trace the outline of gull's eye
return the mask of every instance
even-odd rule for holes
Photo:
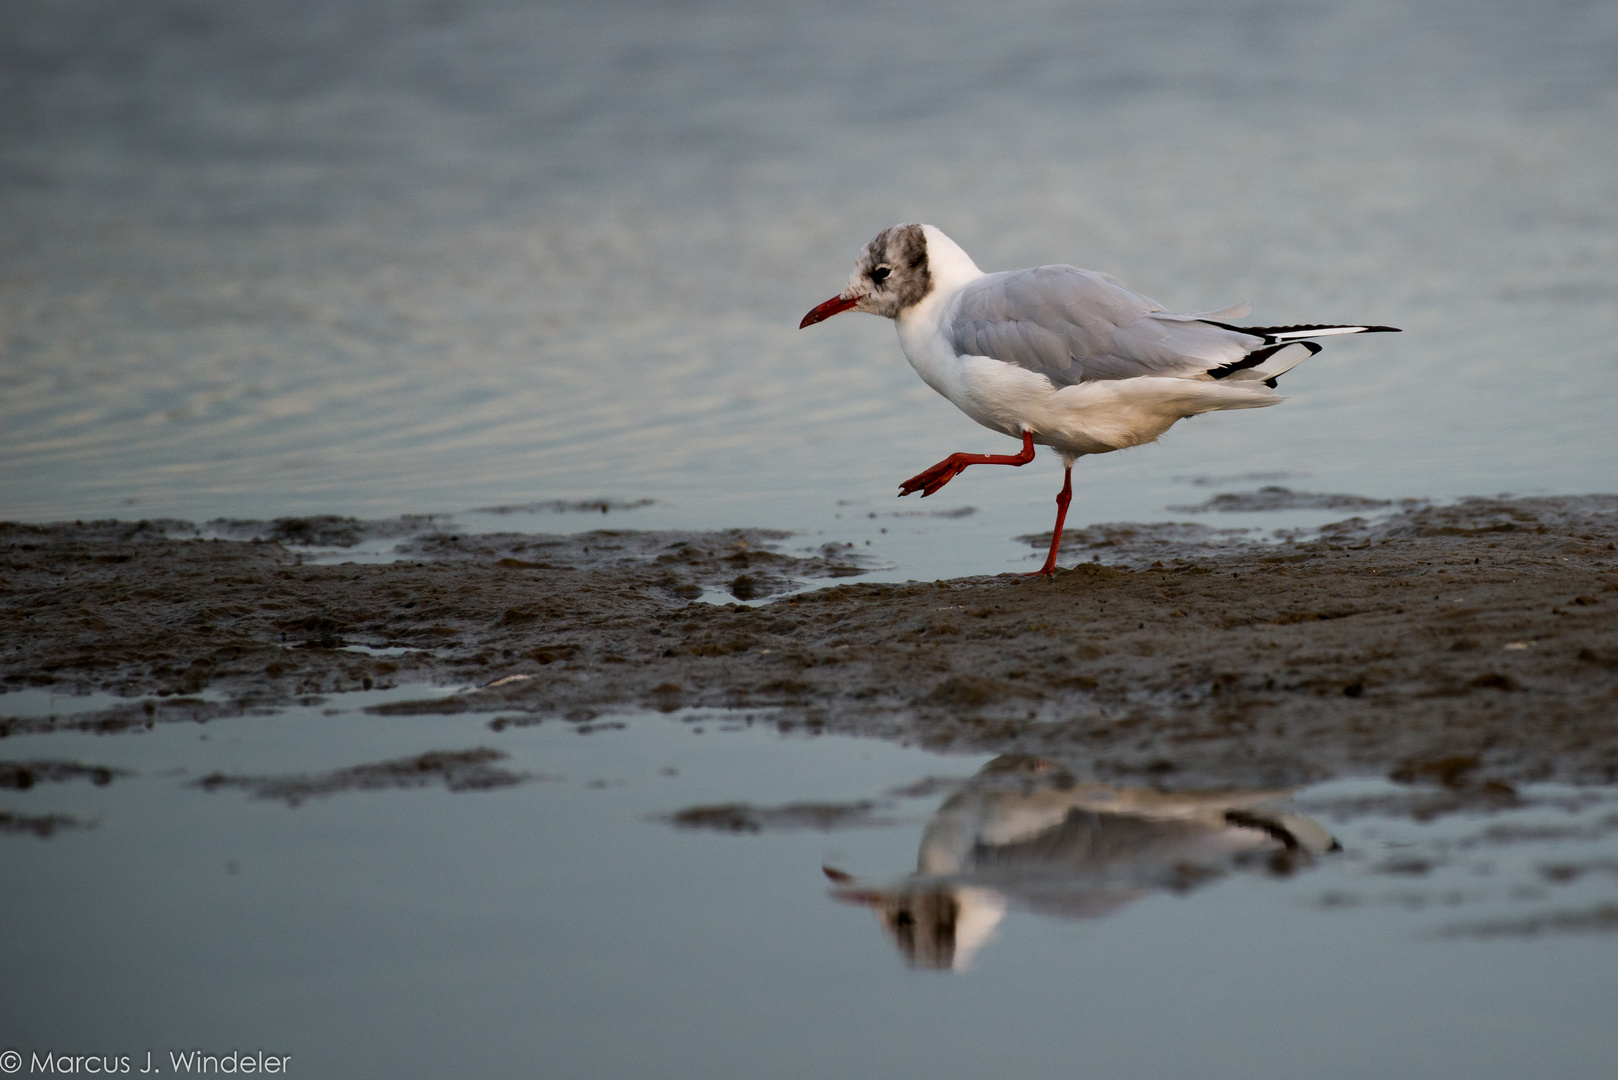
[[[891,268],[884,265],[877,267],[871,271],[869,275],[872,280],[877,283],[881,283],[888,277],[891,272]]]

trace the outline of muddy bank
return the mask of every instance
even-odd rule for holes
[[[279,524],[275,539],[197,538],[182,524],[0,525],[0,676],[8,689],[49,686],[60,692],[110,691],[128,700],[88,713],[16,716],[0,695],[0,733],[79,727],[112,732],[173,720],[198,722],[308,695],[426,681],[483,688],[377,710],[398,713],[496,711],[495,728],[555,720],[583,725],[623,707],[743,709],[786,726],[862,733],[938,746],[1037,753],[1065,760],[1088,774],[1174,786],[1293,783],[1365,771],[1484,800],[1525,779],[1618,780],[1618,496],[1405,505],[1382,519],[1353,518],[1283,543],[1255,544],[1209,528],[1100,526],[1072,533],[1069,558],[1096,558],[1050,580],[1003,576],[908,584],[843,584],[751,606],[694,602],[703,593],[767,598],[800,581],[861,572],[845,548],[790,554],[780,533],[677,534],[606,531],[568,536],[434,534],[407,541],[406,559],[382,564],[319,565],[303,560],[297,537],[342,534],[343,526]]]

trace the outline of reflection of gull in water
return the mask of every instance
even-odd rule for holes
[[[916,872],[891,887],[871,887],[828,867],[838,899],[870,907],[911,966],[936,969],[964,968],[1012,905],[1069,918],[1096,918],[1158,889],[1184,892],[1232,867],[1257,862],[1279,873],[1339,846],[1320,825],[1300,815],[1274,809],[1291,791],[1163,792],[1078,782],[1061,766],[1020,755],[1005,755],[990,762],[934,814],[922,836]]]

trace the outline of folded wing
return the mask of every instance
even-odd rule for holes
[[[1092,381],[1118,380],[1148,376],[1205,379],[1260,380],[1272,385],[1275,378],[1319,350],[1319,346],[1303,339],[1349,333],[1388,331],[1389,327],[1320,325],[1248,328],[1217,320],[1245,315],[1245,305],[1212,312],[1176,314],[1107,275],[1060,264],[986,275],[963,289],[947,329],[957,355],[987,356],[1046,376],[1057,387]]]

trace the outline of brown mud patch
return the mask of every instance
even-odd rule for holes
[[[623,708],[742,708],[789,728],[874,735],[937,747],[1045,754],[1099,775],[1169,786],[1299,783],[1347,773],[1389,774],[1453,798],[1494,799],[1523,780],[1618,781],[1618,497],[1590,496],[1409,506],[1380,520],[1352,519],[1282,543],[1198,542],[1193,534],[1159,537],[1151,526],[1075,530],[1073,556],[1106,557],[1045,579],[1004,576],[902,584],[844,584],[755,606],[691,602],[705,591],[768,596],[795,581],[861,571],[842,546],[796,555],[779,550],[785,536],[756,530],[701,534],[607,531],[569,536],[416,536],[401,562],[321,566],[301,560],[296,538],[358,534],[340,518],[309,526],[277,522],[281,539],[186,539],[176,524],[0,525],[0,677],[7,686],[114,691],[130,704],[62,718],[8,716],[0,695],[0,734],[75,726],[112,732],[178,719],[200,721],[311,695],[416,682],[467,683],[486,689],[413,705],[414,712],[498,711],[502,727],[557,717],[580,723]]]
[[[32,761],[0,761],[0,790],[28,790],[40,784],[86,780],[98,787],[108,786],[114,778],[129,774],[124,770],[69,761],[36,760]]]
[[[1546,934],[1565,933],[1618,933],[1618,905],[1605,904],[1582,910],[1560,911],[1514,919],[1494,920],[1459,924],[1445,929],[1440,936],[1488,939],[1511,938],[1535,938]]]
[[[539,777],[523,773],[515,773],[495,765],[509,756],[487,747],[463,751],[433,751],[407,758],[349,768],[315,775],[249,776],[213,773],[191,784],[209,792],[226,788],[243,789],[259,799],[282,801],[294,807],[311,798],[322,797],[346,792],[420,788],[440,785],[450,792],[487,791],[513,786]]]
[[[880,805],[874,801],[863,800],[855,803],[801,803],[775,807],[763,807],[739,803],[693,806],[669,815],[664,820],[678,828],[735,833],[808,829],[822,831],[894,824],[893,819],[879,815]]]
[[[0,835],[32,835],[42,839],[48,838],[57,831],[86,828],[87,824],[79,819],[66,815],[56,814],[27,815],[8,811],[0,811]]]
[[[1296,491],[1283,486],[1268,485],[1254,492],[1224,493],[1212,497],[1199,504],[1171,506],[1170,511],[1196,513],[1213,512],[1248,513],[1298,509],[1344,511],[1369,511],[1390,507],[1393,501],[1368,498],[1349,494]],[[1408,505],[1420,504],[1420,500],[1407,500]]]

